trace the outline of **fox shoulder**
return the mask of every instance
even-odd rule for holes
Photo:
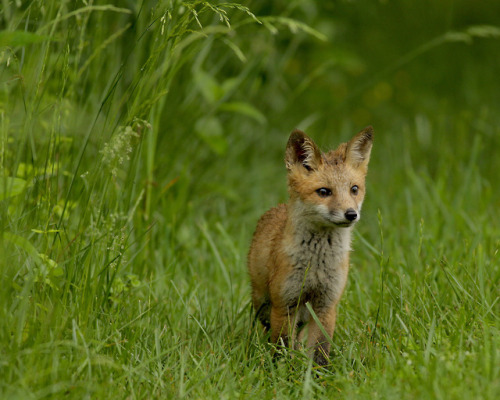
[[[272,208],[262,215],[257,224],[254,236],[267,235],[273,234],[271,232],[281,231],[284,229],[288,216],[287,204],[280,204],[277,206]]]

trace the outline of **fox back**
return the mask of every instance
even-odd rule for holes
[[[301,343],[307,335],[307,346],[318,364],[324,365],[328,362],[329,342],[308,311],[305,303],[309,303],[324,329],[331,338],[335,326],[336,308],[347,281],[352,226],[360,219],[361,208],[365,194],[365,181],[373,138],[373,129],[369,127],[359,133],[350,141],[327,153],[322,153],[313,141],[305,134],[298,130],[293,131],[287,144],[285,155],[285,164],[288,171],[289,202],[278,206],[265,213],[259,221],[253,238],[248,257],[248,266],[251,280],[253,305],[259,319],[266,328],[271,330],[271,341],[276,342],[281,341],[284,345]],[[301,329],[306,324],[309,329]]]

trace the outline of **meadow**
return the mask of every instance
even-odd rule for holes
[[[496,184],[500,175],[500,3],[493,1],[284,1],[211,2],[194,0],[132,1],[2,1],[0,24],[0,399],[180,399],[292,399],[500,399],[500,187]],[[329,367],[319,369],[304,353],[283,349],[278,361],[271,360],[271,347],[252,313],[245,255],[260,214],[287,198],[284,148],[293,128],[303,129],[325,150],[335,147],[369,124],[375,132],[362,219],[355,228],[349,281],[341,302]]]

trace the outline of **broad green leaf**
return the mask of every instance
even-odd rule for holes
[[[473,40],[469,34],[461,32],[449,31],[443,36],[444,41],[447,42],[460,42],[469,43]]]
[[[30,44],[37,43],[47,40],[50,40],[50,37],[29,32],[25,31],[7,31],[3,30],[5,31],[0,31],[0,46],[8,46],[13,47],[22,46]]]
[[[486,25],[475,25],[477,26],[472,26],[467,29],[466,32],[472,36],[478,37],[493,38],[499,38],[500,36],[500,28],[496,26]]]
[[[264,124],[267,122],[266,117],[262,113],[249,103],[241,102],[229,102],[221,105],[220,110],[232,112],[244,115],[250,117],[254,119],[259,123]]]
[[[217,154],[222,155],[226,153],[228,145],[227,141],[223,134],[223,128],[220,122],[217,118],[212,116],[199,119],[195,125],[195,130],[198,136]]]
[[[244,63],[248,60],[247,59],[246,57],[240,48],[231,40],[224,38],[223,41],[235,54],[243,64]]]
[[[282,25],[288,27],[292,33],[296,34],[297,32],[301,31],[313,36],[322,41],[329,41],[326,35],[304,23],[290,18],[279,16],[269,16],[267,17],[260,17],[260,21],[269,29],[272,34],[277,34],[278,30],[275,25]]]
[[[214,77],[200,69],[199,69],[194,72],[194,80],[197,86],[201,93],[208,103],[212,104],[219,100],[223,95],[223,91]]]
[[[31,229],[32,232],[42,234],[53,233],[57,233],[61,232],[61,230],[55,229],[42,230],[36,229]]]
[[[64,271],[62,267],[58,265],[55,261],[44,254],[39,254],[40,258],[48,269],[48,271],[51,276],[58,277],[63,275]]]
[[[39,264],[43,263],[43,262],[36,248],[26,239],[18,235],[8,232],[3,232],[2,237],[22,249],[31,256],[36,263]]]
[[[32,271],[41,271],[39,278],[43,278],[47,272],[52,277],[61,277],[64,273],[63,268],[55,261],[44,254],[38,253],[37,249],[28,240],[21,236],[8,232],[3,232],[2,238],[10,242],[27,253],[39,268],[36,268]],[[53,282],[49,280],[44,281],[54,287]]]
[[[27,181],[23,179],[14,177],[0,177],[0,201],[6,199],[6,198],[15,196],[21,193],[27,186]]]
[[[233,77],[225,80],[224,81],[221,86],[222,91],[224,95],[226,95],[236,89],[241,80],[242,79],[238,78]]]

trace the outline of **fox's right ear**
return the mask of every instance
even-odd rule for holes
[[[353,138],[349,141],[347,145],[346,156],[346,161],[350,164],[356,168],[360,168],[366,172],[369,160],[373,142],[373,126],[368,126],[360,132]]]
[[[287,170],[291,170],[294,164],[300,164],[309,171],[317,169],[322,161],[321,152],[314,142],[303,132],[301,130],[295,129],[291,134],[287,144],[285,156],[285,162]]]

